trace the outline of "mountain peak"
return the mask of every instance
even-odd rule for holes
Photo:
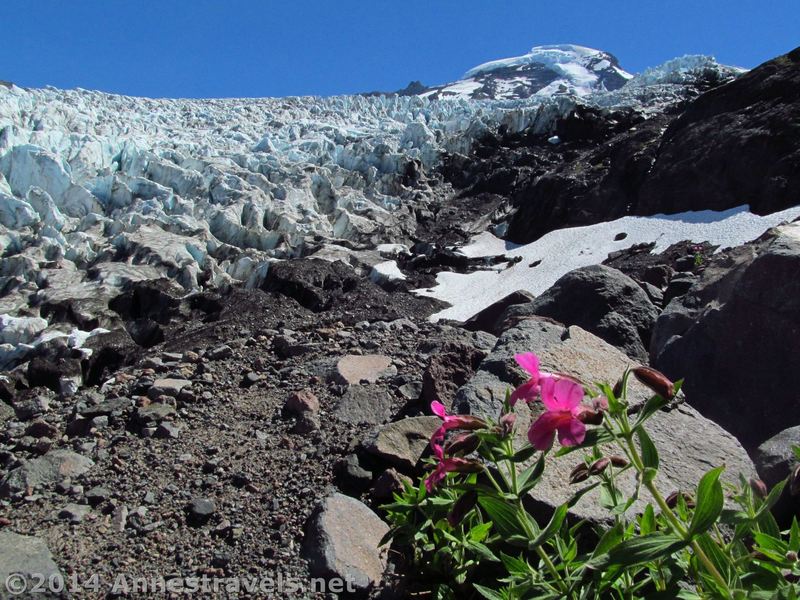
[[[573,44],[535,46],[524,55],[487,62],[468,70],[460,80],[428,89],[420,95],[433,98],[447,97],[479,99],[516,99],[529,97],[534,95],[549,96],[560,94],[583,96],[598,90],[614,90],[625,84],[633,76],[621,68],[616,57],[607,52]]]

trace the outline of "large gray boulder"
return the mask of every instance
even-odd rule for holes
[[[788,477],[799,462],[793,451],[793,446],[800,446],[800,426],[793,426],[779,433],[761,444],[753,454],[753,459],[760,478],[771,488]],[[779,521],[786,526],[790,524],[792,516],[800,516],[800,498],[791,495],[789,486],[787,486],[773,509],[773,513]]]
[[[87,472],[94,464],[91,459],[66,449],[58,449],[49,452],[43,456],[29,461],[14,469],[0,482],[0,497],[23,493],[28,489],[36,489],[49,487],[66,478],[74,478]]]
[[[567,327],[539,317],[520,322],[502,334],[494,350],[483,362],[473,379],[458,391],[456,405],[460,412],[497,416],[507,389],[521,383],[526,379],[512,358],[515,353],[531,351],[539,356],[542,370],[563,372],[579,378],[586,383],[605,381],[614,384],[626,368],[636,364],[620,351],[592,334],[574,326]],[[746,452],[734,437],[686,404],[671,404],[670,410],[657,413],[648,423],[648,432],[659,450],[661,461],[657,484],[665,495],[678,490],[693,492],[701,476],[715,466],[727,466],[722,480],[737,484],[739,473],[751,478],[756,472]],[[530,495],[530,503],[542,519],[557,506],[565,502],[580,486],[569,485],[569,473],[584,456],[580,451],[563,457],[549,456],[543,478]],[[572,516],[597,522],[606,521],[610,515],[599,503],[599,490],[594,490],[582,498],[571,510]],[[523,403],[517,403],[517,433],[520,443],[524,441],[529,424],[542,412],[541,402],[534,402],[527,406]],[[634,410],[653,394],[637,381],[632,379],[629,391],[629,398]],[[618,485],[629,494],[636,487],[632,472],[628,472],[617,478]],[[633,510],[642,509],[645,503],[653,500],[644,491]]]
[[[501,326],[507,326],[527,316],[535,315],[547,317],[568,325],[576,325],[596,335],[640,362],[647,362],[651,331],[659,312],[642,288],[632,279],[616,269],[603,265],[595,265],[577,269],[565,274],[550,288],[530,303],[513,305],[507,309],[501,321]]]
[[[308,522],[304,553],[309,562],[311,572],[314,577],[338,578],[346,587],[339,592],[365,590],[380,582],[386,565],[385,549],[379,545],[381,540],[389,531],[389,527],[370,509],[358,500],[335,492],[323,500],[321,505]]]
[[[9,531],[0,530],[0,600],[8,600],[12,598],[59,598],[69,596],[66,592],[62,594],[49,591],[59,589],[59,583],[63,583],[67,589],[69,582],[65,580],[54,560],[45,542],[37,537],[22,535]],[[21,586],[25,584],[28,590],[34,585],[44,576],[44,590],[39,593],[25,593],[26,588]]]
[[[703,414],[731,432],[748,448],[753,449],[768,438],[790,426],[800,424],[800,371],[798,367],[800,352],[800,222],[773,229],[756,242],[736,249],[712,260],[707,269],[686,295],[671,302],[656,323],[651,348],[651,363],[672,378],[686,378],[684,389],[688,401]]]

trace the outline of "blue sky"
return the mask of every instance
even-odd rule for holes
[[[618,56],[624,68],[635,72],[682,54],[702,53],[715,55],[720,62],[750,67],[800,45],[800,0],[659,0],[597,0],[593,1],[539,0],[361,0],[156,0],[2,0],[0,7],[0,78],[25,86],[77,87],[151,97],[243,97],[247,96],[328,95],[375,90],[397,90],[415,78],[429,84],[453,81],[469,68],[486,61],[525,53],[534,44],[573,43],[604,49]]]

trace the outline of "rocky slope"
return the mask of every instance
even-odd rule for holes
[[[492,411],[508,387],[523,382],[512,353],[534,349],[548,368],[590,380],[615,377],[628,365],[649,360],[673,377],[686,377],[685,397],[654,419],[666,488],[686,488],[712,463],[727,463],[729,481],[739,472],[772,480],[794,466],[786,451],[795,417],[798,232],[796,201],[777,192],[756,197],[762,218],[739,208],[722,213],[697,211],[741,206],[730,171],[712,168],[727,156],[718,148],[736,148],[736,161],[771,157],[776,169],[753,168],[753,189],[790,189],[798,139],[792,122],[777,117],[796,114],[797,51],[740,76],[705,59],[682,59],[636,77],[615,91],[509,101],[398,97],[256,100],[146,100],[77,91],[0,89],[0,239],[2,375],[0,379],[0,578],[17,568],[76,576],[81,583],[96,572],[99,587],[83,595],[102,598],[118,574],[189,577],[347,577],[364,593],[401,597],[410,591],[400,555],[376,548],[383,531],[379,507],[403,479],[423,472],[428,437],[439,421],[427,409],[435,397],[459,411]],[[564,497],[563,464],[553,463],[551,478],[530,502],[543,517]],[[702,171],[720,194],[648,200]],[[434,284],[463,277],[465,284],[449,308]],[[572,514],[596,519],[589,497]],[[457,323],[441,316],[472,301]],[[457,252],[443,243],[465,242],[476,233],[483,234]],[[678,209],[696,211],[672,216],[639,216]],[[700,143],[713,134],[715,142],[702,153]]]

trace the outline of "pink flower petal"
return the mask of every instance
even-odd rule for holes
[[[433,413],[443,419],[447,416],[445,406],[441,402],[437,401],[433,401],[431,404],[431,409]]]
[[[518,400],[524,400],[529,401],[535,399],[539,391],[538,381],[530,380],[529,381],[521,385],[512,392],[509,399],[510,405],[514,406]]]
[[[556,381],[555,386],[555,394],[557,399],[563,410],[568,410],[572,411],[580,405],[584,395],[583,387],[579,384],[569,379],[565,379],[561,378]]]
[[[580,444],[585,440],[586,429],[585,425],[580,421],[571,417],[569,420],[563,423],[558,426],[558,437],[559,441],[562,446],[575,446]]]
[[[559,423],[559,415],[552,412],[545,412],[533,423],[528,432],[528,438],[532,446],[538,450],[545,451],[552,446],[555,436],[556,429]]]
[[[531,375],[534,380],[538,379],[539,375],[539,359],[534,353],[529,352],[527,353],[515,354],[514,358],[519,365],[521,367]]]
[[[552,376],[548,376],[540,378],[539,382],[542,401],[548,411],[558,411],[563,409],[560,404],[555,394],[555,390],[556,378]]]

